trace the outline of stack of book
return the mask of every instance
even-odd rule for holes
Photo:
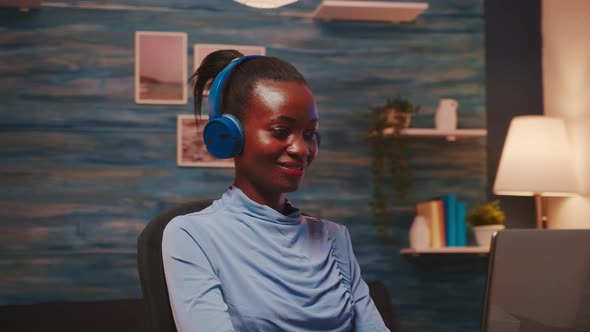
[[[457,200],[456,195],[452,194],[446,194],[439,198],[428,201],[417,203],[416,207],[417,211],[417,215],[423,216],[427,221],[430,232],[430,247],[434,248],[449,247],[459,247],[467,245],[466,211],[467,207],[465,202]]]

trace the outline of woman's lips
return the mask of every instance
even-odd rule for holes
[[[305,165],[300,163],[278,163],[279,167],[281,168],[284,173],[295,176],[303,176],[305,167]]]

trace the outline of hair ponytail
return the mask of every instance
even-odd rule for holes
[[[265,56],[260,58],[250,59],[233,69],[231,74],[224,83],[222,98],[220,104],[222,113],[231,114],[241,121],[244,120],[246,110],[249,104],[254,86],[257,82],[262,80],[279,81],[287,81],[298,82],[302,84],[307,84],[303,76],[294,66],[287,62],[278,58]],[[196,122],[200,115],[203,98],[203,92],[208,84],[233,60],[244,55],[236,50],[220,50],[211,53],[205,57],[199,67],[190,78],[193,83],[194,109]]]
[[[193,83],[194,111],[196,120],[196,117],[201,114],[201,109],[203,97],[203,93],[207,84],[213,81],[213,79],[234,59],[243,56],[243,54],[235,50],[218,50],[207,55],[193,75],[190,77],[189,81]]]

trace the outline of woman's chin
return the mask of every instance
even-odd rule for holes
[[[283,186],[281,191],[284,193],[294,192],[298,190],[299,189],[301,185],[302,179],[300,179],[296,181],[290,181],[290,183],[286,184]]]

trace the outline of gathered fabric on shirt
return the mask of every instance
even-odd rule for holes
[[[352,330],[355,313],[351,273],[350,241],[345,227],[326,220],[303,216],[297,208],[290,215],[284,215],[267,206],[252,201],[238,188],[232,187],[218,200],[204,210],[176,218],[165,228],[163,244],[163,257],[172,308],[177,327],[181,331],[288,331],[292,332],[305,331],[344,332]],[[380,329],[370,331],[387,331],[381,321],[375,323]],[[366,306],[373,316],[376,311],[369,297],[370,306]]]

